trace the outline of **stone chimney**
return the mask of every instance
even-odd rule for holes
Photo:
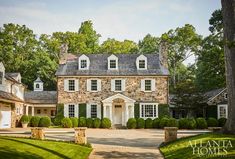
[[[65,43],[61,45],[60,50],[59,60],[59,64],[65,64],[67,62],[68,50],[68,45]]]
[[[159,51],[159,57],[161,65],[165,67],[166,68],[168,68],[168,49],[167,42],[163,41],[160,42]]]

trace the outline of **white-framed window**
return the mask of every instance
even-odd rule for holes
[[[71,91],[75,91],[75,80],[68,80],[68,90]]]
[[[87,118],[101,118],[101,105],[97,103],[89,103],[86,105],[87,109],[87,113],[86,114]]]
[[[226,104],[224,105],[218,105],[218,110],[217,108],[218,114],[218,119],[221,118],[227,118],[228,116],[228,109],[227,111],[228,108]]]
[[[92,92],[96,92],[101,91],[101,79],[87,79],[87,91]]]
[[[155,84],[155,79],[142,79],[141,82],[141,91],[148,92],[156,91],[155,90],[155,86],[156,82]]]
[[[98,87],[97,80],[91,80],[91,91],[97,91]]]
[[[82,55],[78,58],[79,64],[78,63],[79,66],[80,71],[81,70],[85,70],[89,69],[90,63],[89,57],[87,57],[87,56],[83,54],[84,55]]]
[[[126,91],[125,90],[125,79],[112,79],[111,82],[111,91],[118,92]]]
[[[95,104],[91,104],[91,109],[90,113],[91,113],[90,117],[93,118],[97,118],[97,105]]]
[[[75,105],[73,104],[69,104],[68,107],[68,117],[75,117]]]
[[[140,103],[140,117],[142,118],[146,118],[144,119],[149,118],[154,118],[158,117],[158,103]]]
[[[79,91],[78,90],[79,86],[79,80],[74,78],[70,78],[72,79],[64,79],[64,91],[69,92]]]
[[[36,88],[39,88],[41,86],[38,84],[36,84]]]
[[[112,55],[108,57],[108,69],[111,70],[117,70],[118,68],[118,57],[114,56],[116,55]]]
[[[136,66],[138,70],[146,70],[147,68],[147,57],[143,55],[141,55],[137,57],[136,62]]]
[[[226,93],[224,93],[224,99],[228,99],[228,94]]]
[[[64,117],[78,117],[78,107],[79,109],[78,104],[70,103],[68,104],[64,104]]]

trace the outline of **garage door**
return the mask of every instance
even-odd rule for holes
[[[10,128],[11,126],[11,110],[10,109],[12,108],[8,107],[5,107],[5,108],[1,107],[1,109],[4,108],[2,109],[4,110],[0,110],[0,128]]]

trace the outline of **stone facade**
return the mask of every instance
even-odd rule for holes
[[[133,77],[129,76],[123,77],[111,77],[113,76],[105,77],[83,77],[79,76],[81,77],[57,77],[58,99],[58,103],[86,103],[93,102],[95,103],[100,102],[105,99],[109,97],[118,93],[119,92],[115,92],[111,91],[111,79],[126,79],[125,90],[126,91],[120,92],[120,93],[138,102],[157,102],[161,104],[167,104],[168,102],[168,77],[166,76],[159,76],[145,77],[141,76],[137,77],[137,76]],[[80,80],[79,81],[79,91],[77,92],[65,92],[64,89],[64,79],[71,79],[71,78]],[[147,92],[141,91],[141,79],[155,79],[156,83],[156,91],[151,92]],[[87,91],[87,79],[100,79],[101,81],[101,91],[97,92],[91,92]]]

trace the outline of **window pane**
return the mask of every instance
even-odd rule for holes
[[[97,91],[97,80],[91,80],[91,90],[93,91]]]
[[[110,68],[116,68],[116,60],[110,60]]]
[[[97,118],[97,105],[91,105],[91,118]]]
[[[74,117],[75,115],[75,106],[73,105],[69,105],[68,109],[69,107],[68,111],[69,117]]]
[[[220,113],[220,118],[226,118],[226,111],[225,107],[220,107],[219,111]]]
[[[87,61],[85,60],[81,60],[81,68],[87,68]]]
[[[145,91],[151,91],[151,80],[145,80]]]
[[[69,80],[68,83],[68,87],[69,91],[74,91],[75,89],[75,80]]]
[[[154,117],[153,110],[153,105],[145,105],[145,117]]]
[[[145,68],[145,60],[139,60],[139,68]]]
[[[121,84],[122,86],[121,80],[115,80],[115,91],[121,91],[122,89]]]

